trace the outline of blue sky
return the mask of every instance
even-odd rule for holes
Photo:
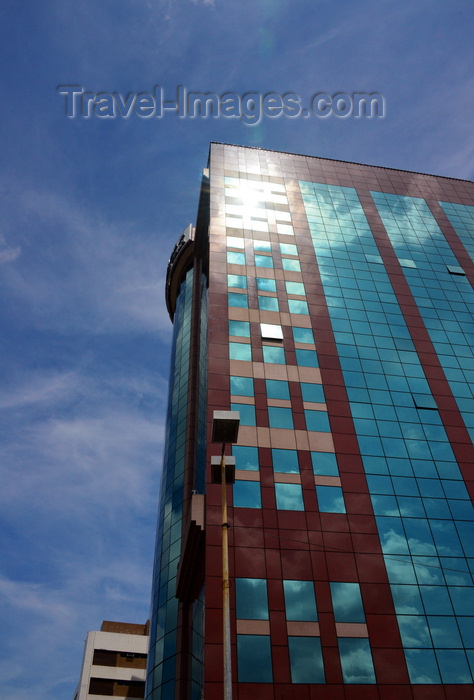
[[[166,405],[171,326],[165,309],[163,289],[167,261],[175,241],[197,210],[201,169],[206,165],[209,142],[213,140],[474,179],[474,91],[472,33],[474,10],[471,0],[359,0],[240,0],[79,0],[3,0],[0,8],[1,96],[0,342],[1,346],[0,389],[0,693],[3,700],[70,700],[78,679],[85,635],[107,618],[144,623],[148,615],[154,535]],[[160,84],[171,101],[179,84],[191,91],[222,93],[297,93],[305,102],[315,93],[379,92],[386,100],[384,119],[265,117],[253,127],[233,118],[180,119],[170,111],[162,118],[68,119],[58,85],[80,85],[90,92],[147,93]]]

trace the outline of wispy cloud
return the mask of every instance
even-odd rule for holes
[[[11,245],[3,253],[0,247],[0,262],[18,260],[16,265],[8,267],[3,280],[3,286],[11,295],[13,301],[18,301],[27,306],[30,323],[39,327],[86,329],[88,333],[94,332],[153,331],[169,335],[170,322],[163,304],[165,261],[161,256],[158,246],[150,246],[150,233],[133,230],[136,223],[110,220],[98,209],[86,208],[77,203],[72,196],[61,195],[47,190],[27,190],[18,194],[18,206],[25,223],[21,232],[16,234],[11,222],[9,238],[13,242],[18,235],[23,245]],[[48,240],[38,240],[36,230],[48,230]]]

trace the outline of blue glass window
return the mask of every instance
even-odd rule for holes
[[[282,510],[288,510],[303,511],[304,507],[302,489],[300,484],[275,483],[275,490],[277,509]]]
[[[346,511],[342,489],[338,486],[331,486],[317,485],[316,490],[319,508],[319,512],[345,513]]]
[[[288,382],[283,380],[274,380],[269,379],[265,380],[267,397],[274,399],[283,399],[288,400],[290,399],[289,386]]]
[[[308,328],[293,327],[292,329],[294,342],[297,343],[301,343],[314,344],[314,338],[312,330]]]
[[[266,579],[248,578],[235,578],[236,600],[236,617],[240,619],[269,620],[268,608],[267,587]]]
[[[273,471],[279,473],[299,473],[299,467],[297,454],[297,450],[289,450],[276,448],[272,448]]]
[[[273,268],[273,260],[271,256],[269,256],[255,255],[255,266],[258,267]]]
[[[321,384],[303,383],[300,384],[302,395],[303,401],[319,403],[325,403],[325,399],[323,387]]]
[[[259,470],[258,448],[250,446],[242,446],[232,445],[232,453],[235,457],[236,465],[236,469],[242,470],[257,471]]]
[[[279,303],[277,297],[272,297],[258,295],[258,309],[265,311],[274,311],[279,312]]]
[[[238,678],[239,682],[255,683],[272,683],[273,679],[270,637],[263,635],[237,635]]]
[[[296,271],[301,271],[301,266],[299,260],[288,258],[282,258],[282,266],[283,270]]]
[[[250,337],[250,326],[249,322],[229,320],[229,336],[246,337]]]
[[[242,294],[230,292],[228,294],[228,303],[229,307],[248,308],[248,298],[247,294]]]
[[[472,617],[457,617],[457,620],[463,641],[463,647],[470,649],[474,649],[474,626]]]
[[[228,287],[240,288],[245,289],[247,288],[247,277],[243,275],[237,275],[227,274],[227,283]]]
[[[460,649],[437,649],[436,654],[440,670],[443,684],[472,684],[472,679],[471,674],[464,650]]]
[[[298,314],[309,315],[309,308],[307,302],[303,300],[288,299],[289,312],[293,314]]]
[[[318,361],[316,351],[312,350],[300,349],[298,348],[295,350],[296,356],[297,365],[302,366],[318,368]]]
[[[271,252],[271,242],[269,241],[258,240],[254,240],[253,244],[254,246],[254,250],[257,251],[266,251]]]
[[[275,407],[269,406],[268,408],[269,424],[270,428],[292,429],[294,428],[293,419],[292,408]]]
[[[317,613],[314,589],[314,585],[312,581],[289,580],[283,580],[286,615],[287,620],[296,621],[317,621]]]
[[[463,646],[457,623],[455,618],[451,616],[428,616],[427,620],[433,642],[434,647],[441,648],[462,648]]]
[[[231,395],[244,396],[254,396],[254,385],[253,378],[249,377],[231,376],[230,379],[230,391]]]
[[[312,684],[321,683],[325,683],[325,678],[320,638],[316,637],[289,637],[288,640],[290,660],[291,676],[292,683],[307,683]]]
[[[365,618],[359,584],[348,582],[331,582],[330,584],[335,622],[352,623],[365,623]]]
[[[291,255],[298,255],[297,246],[293,244],[288,244],[280,243],[280,250],[282,254]]]
[[[311,452],[311,456],[313,469],[313,473],[318,475],[333,476],[339,476],[339,472],[337,464],[336,456],[334,453],[316,452]]]
[[[256,277],[257,290],[259,291],[276,292],[276,282],[274,279],[266,278],[260,278]]]
[[[338,643],[344,683],[353,684],[372,684],[376,683],[370,646],[368,639],[352,638],[339,638]]]
[[[246,254],[237,252],[227,251],[227,263],[232,264],[246,265],[245,264],[245,255]]]
[[[425,615],[398,615],[398,626],[403,645],[405,648],[416,647],[432,647],[433,645],[430,637],[430,633]]]
[[[283,347],[268,346],[264,345],[263,348],[263,359],[265,363],[285,364],[285,356]]]
[[[260,482],[240,480],[236,480],[233,487],[233,503],[234,507],[251,508],[261,508],[261,501]]]
[[[230,359],[236,360],[251,361],[251,348],[250,344],[243,343],[229,342],[229,355]]]
[[[405,532],[400,518],[396,517],[391,517],[379,516],[376,519],[382,547],[384,554],[408,554],[409,552]],[[386,559],[386,565],[389,566],[389,560]]]
[[[405,654],[411,683],[416,684],[438,684],[441,682],[437,663],[433,650],[429,649],[419,649],[413,648],[411,649],[405,649]]]
[[[255,406],[249,404],[231,403],[231,410],[240,412],[240,426],[256,426],[256,419]]]
[[[304,411],[306,423],[307,430],[310,431],[326,432],[330,432],[330,426],[327,411],[317,411],[306,409]]]
[[[303,283],[287,281],[285,282],[287,294],[291,294],[296,295],[305,296],[305,288]]]

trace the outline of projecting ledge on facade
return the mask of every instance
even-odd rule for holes
[[[184,544],[178,568],[177,585],[176,597],[182,602],[191,602],[198,595],[198,590],[195,591],[197,578],[196,574],[203,560],[205,533],[204,521],[205,505],[205,498],[204,494],[193,494],[191,499],[190,516],[184,539]]]
[[[146,674],[145,670],[117,667],[118,666],[110,667],[102,666],[93,664],[91,668],[91,676],[95,677],[99,677],[103,679],[110,679],[120,681],[144,681]]]

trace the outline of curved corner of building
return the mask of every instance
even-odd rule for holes
[[[201,260],[204,270],[207,270],[208,256],[209,197],[209,169],[203,169],[201,189],[196,226],[189,224],[183,231],[175,245],[168,264],[165,295],[168,312],[172,322],[173,320],[180,286],[188,270],[194,263],[195,256]]]
[[[191,223],[184,230],[176,243],[168,263],[165,292],[167,309],[171,320],[173,321],[176,305],[176,301],[179,291],[180,285],[188,269],[192,266],[194,257],[194,251],[195,229]]]

